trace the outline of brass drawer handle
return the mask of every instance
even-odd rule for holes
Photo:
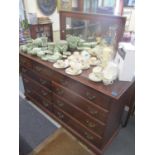
[[[61,119],[65,118],[64,117],[64,115],[59,112],[57,112],[58,117]]]
[[[43,85],[47,83],[47,81],[42,79],[40,79],[40,83]]]
[[[92,100],[96,99],[96,96],[95,95],[91,95],[89,92],[86,92],[86,95],[88,99],[92,101]]]
[[[86,132],[84,132],[85,135],[87,139],[92,140],[94,139],[94,137],[88,133]]]
[[[93,109],[90,109],[88,108],[89,113],[93,115],[94,115],[98,114],[98,111]]]
[[[23,79],[25,83],[29,83],[29,80],[25,78]]]
[[[88,120],[86,120],[86,123],[88,127],[92,128],[96,127],[96,124]]]
[[[38,72],[42,71],[42,68],[38,66],[35,66],[35,70],[40,71]]]
[[[50,106],[49,105],[47,102],[43,101],[43,105],[46,107]]]
[[[67,80],[63,79],[60,79],[60,83],[66,86],[69,84]]]
[[[56,91],[58,95],[63,95],[64,93],[64,91],[59,88],[57,88]]]
[[[58,100],[56,102],[59,107],[63,107],[64,105],[64,103]]]
[[[42,90],[41,91],[41,92],[43,96],[47,96],[48,94],[46,91]]]

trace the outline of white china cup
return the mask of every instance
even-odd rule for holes
[[[97,66],[95,67],[94,67],[92,71],[97,78],[102,79],[102,67],[98,66]]]

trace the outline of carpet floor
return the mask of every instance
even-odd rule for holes
[[[57,129],[57,127],[48,120],[39,112],[33,107],[25,100],[20,97],[19,100],[20,101],[19,108],[19,148],[20,154],[25,155],[26,155],[29,153],[50,135],[56,131]]]

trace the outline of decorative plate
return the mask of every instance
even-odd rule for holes
[[[40,10],[43,14],[49,16],[50,15],[55,11],[56,7],[56,0],[37,0],[37,3]]]

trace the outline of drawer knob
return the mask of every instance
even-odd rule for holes
[[[44,85],[45,83],[46,85],[47,81],[42,79],[40,79],[40,83]]]
[[[41,67],[37,66],[35,66],[35,69],[40,72],[42,69]]]
[[[90,109],[88,108],[89,113],[93,115],[94,115],[98,114],[98,111],[93,109]]]
[[[68,81],[64,79],[60,79],[60,83],[66,86],[68,85]]]
[[[86,123],[88,127],[92,128],[96,127],[96,124],[92,122],[91,122],[88,120],[86,120]]]
[[[61,119],[65,118],[64,117],[64,115],[59,112],[57,112],[58,117]]]
[[[41,91],[41,92],[43,96],[47,96],[48,94],[46,91],[42,90]]]
[[[64,103],[58,100],[56,102],[59,107],[63,107],[64,105]]]
[[[64,93],[64,91],[58,88],[57,87],[56,91],[58,95],[63,95]]]
[[[93,100],[97,97],[95,95],[91,95],[88,91],[86,94],[86,95],[88,99],[92,101]]]
[[[87,139],[92,140],[94,139],[93,136],[92,137],[89,133],[85,132],[84,133]]]

